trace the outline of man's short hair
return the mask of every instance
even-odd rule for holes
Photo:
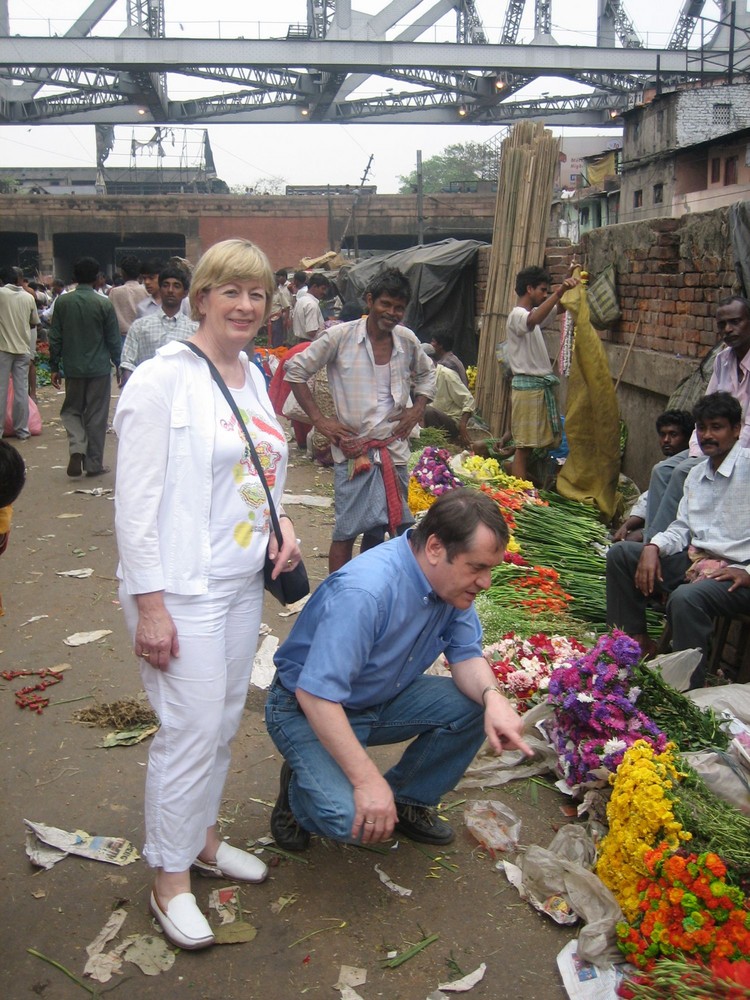
[[[378,273],[369,283],[365,290],[364,295],[372,295],[373,302],[384,295],[394,299],[402,299],[408,304],[412,295],[411,287],[408,278],[398,268],[388,268]]]
[[[136,280],[140,277],[141,271],[141,263],[139,258],[133,255],[126,255],[121,260],[119,264],[119,268],[126,280]]]
[[[431,338],[446,352],[452,352],[455,341],[453,335],[447,331],[438,331],[433,334]]]
[[[4,265],[0,270],[0,281],[4,284],[16,284],[15,268],[10,265]]]
[[[550,285],[552,280],[550,274],[545,268],[538,266],[530,266],[523,269],[517,274],[515,282],[515,291],[518,296],[522,296],[526,294],[528,287],[537,287],[544,283]]]
[[[86,284],[93,284],[100,272],[100,264],[95,258],[87,256],[76,259],[73,265],[73,275],[76,282]]]
[[[471,547],[477,527],[482,523],[494,534],[499,546],[505,548],[509,540],[509,528],[497,504],[484,493],[470,488],[459,488],[443,494],[430,508],[408,537],[415,552],[423,551],[430,535],[435,535],[445,548],[448,562]]]
[[[190,301],[192,318],[199,321],[201,317],[197,304],[199,295],[215,287],[227,284],[234,281],[256,281],[262,286],[266,294],[266,306],[262,322],[266,321],[271,310],[272,300],[276,285],[268,258],[262,250],[249,240],[237,238],[219,242],[208,249],[200,259],[193,274],[190,290]]]
[[[26,476],[26,467],[23,459],[19,452],[5,440],[0,440],[0,507],[4,507],[14,502],[20,493],[24,485]]]
[[[294,272],[293,279],[294,283],[300,287],[306,286],[308,279],[308,274],[303,270],[299,270]]]
[[[693,416],[696,423],[704,423],[708,420],[724,418],[728,420],[731,426],[742,424],[742,408],[740,402],[728,392],[719,391],[702,397],[693,408]]]
[[[190,278],[184,270],[176,266],[168,265],[159,272],[158,281],[159,287],[169,279],[176,280],[181,282],[185,291],[188,292],[190,287]]]
[[[666,410],[656,418],[656,429],[659,433],[662,428],[670,425],[679,427],[683,432],[686,437],[690,437],[694,428],[694,421],[693,416],[688,410]]]
[[[140,272],[141,275],[158,275],[165,266],[163,259],[152,257],[143,261],[141,265]]]
[[[274,277],[278,279],[278,278],[282,278],[282,280],[286,281],[288,277],[288,273],[286,269],[280,269],[275,272]]]
[[[312,287],[329,287],[331,283],[329,278],[324,274],[320,272],[312,273],[307,281],[308,289]]]
[[[717,309],[730,305],[735,302],[739,302],[743,307],[747,315],[750,315],[750,302],[747,298],[737,294],[722,297],[717,303]]]

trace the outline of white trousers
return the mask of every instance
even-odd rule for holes
[[[176,625],[180,647],[179,656],[171,660],[167,671],[157,670],[141,659],[141,676],[147,696],[162,725],[151,743],[146,781],[144,857],[149,864],[169,872],[187,871],[205,845],[206,830],[216,823],[230,760],[230,745],[241,722],[255,654],[263,600],[262,572],[250,578],[210,579],[208,594],[188,597],[166,593],[164,602]],[[129,631],[134,638],[138,617],[136,599],[121,590],[120,597]]]

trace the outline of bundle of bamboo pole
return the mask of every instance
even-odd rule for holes
[[[493,435],[499,437],[510,428],[510,386],[502,377],[496,354],[497,344],[506,340],[506,319],[516,300],[514,284],[516,274],[524,267],[543,264],[546,238],[549,222],[554,177],[559,155],[559,141],[539,123],[519,122],[502,144],[493,236],[484,312],[479,342],[476,391],[477,404]]]

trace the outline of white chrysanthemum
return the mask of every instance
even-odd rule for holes
[[[611,738],[604,744],[603,751],[605,756],[613,755],[627,748],[627,743],[623,740],[619,738]]]
[[[590,694],[582,691],[577,693],[577,701],[585,703],[590,703],[594,701],[594,697]]]

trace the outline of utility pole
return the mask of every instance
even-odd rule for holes
[[[424,218],[423,185],[422,151],[417,149],[416,156],[416,164],[417,190],[416,194],[417,202],[416,206],[417,210],[417,245],[424,245]]]
[[[374,154],[370,154],[369,159],[362,176],[359,187],[355,193],[352,204],[349,216],[345,225],[338,243],[338,249],[340,252],[351,223],[355,221],[355,213],[357,205],[362,193],[362,190],[369,174],[372,162],[374,158]],[[356,259],[359,255],[358,236],[355,224],[353,234],[353,247]]]

